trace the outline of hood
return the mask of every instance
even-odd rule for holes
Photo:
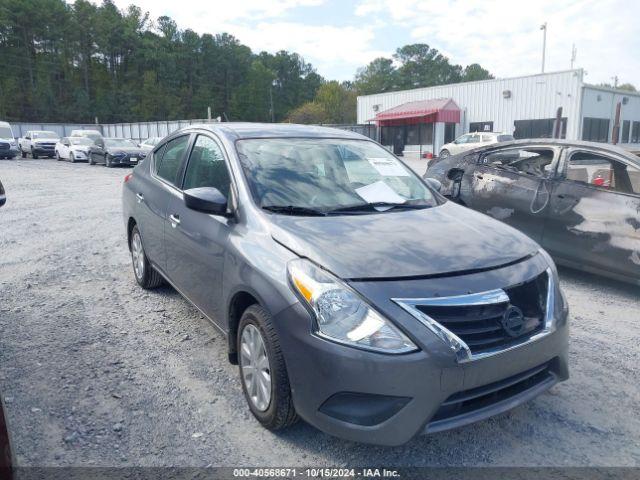
[[[72,145],[68,148],[72,151],[77,152],[79,151],[80,152],[86,153],[89,151],[90,145]]]
[[[108,146],[107,151],[112,154],[124,153],[129,154],[138,154],[145,153],[143,150],[137,147],[109,147]]]
[[[58,143],[60,139],[58,138],[40,138],[39,139],[35,139],[34,138],[33,143],[37,144],[40,143]]]
[[[525,235],[506,225],[491,218],[450,202],[427,209],[390,212],[378,214],[317,217],[302,217],[279,215],[270,215],[273,238],[302,257],[306,257],[344,279],[388,278],[425,276],[496,267],[519,260],[536,252],[540,247]]]

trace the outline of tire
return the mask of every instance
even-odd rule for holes
[[[61,161],[61,158],[58,151],[56,149],[55,156],[55,157],[57,161]]]
[[[91,153],[89,154],[88,163],[90,165],[95,165],[95,160],[94,162],[93,157]]]
[[[113,168],[113,166],[108,158],[107,154],[106,156],[105,154],[105,166],[108,168]]]
[[[244,396],[254,417],[260,422],[262,426],[270,430],[279,430],[292,425],[297,422],[298,418],[292,399],[289,380],[278,337],[272,322],[272,317],[264,308],[258,305],[253,305],[246,309],[240,320],[238,331],[237,344],[239,372]],[[251,356],[243,353],[243,335],[258,331],[260,335],[268,361],[267,368],[270,379],[270,394],[268,406],[261,409],[255,402],[248,391],[250,382],[246,378],[243,372],[243,365],[249,365],[251,361]]]
[[[27,152],[26,152],[21,149],[21,158],[23,158],[23,159],[27,157]]]
[[[444,149],[440,152],[439,157],[442,158],[446,158],[450,156],[450,152],[446,149]]]
[[[38,155],[34,153],[34,152],[32,148],[31,153],[33,159],[38,159]]]
[[[133,229],[131,233],[130,249],[132,258],[132,264],[136,281],[143,289],[152,289],[161,285],[165,281],[162,277],[152,266],[147,258],[142,245],[141,236],[137,224]],[[136,246],[137,240],[140,243]],[[142,257],[137,257],[138,253]]]
[[[75,157],[73,153],[74,152],[70,152],[70,161],[71,163],[75,163],[76,162]]]

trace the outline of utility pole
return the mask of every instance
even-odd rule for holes
[[[575,46],[575,44],[572,45],[571,62],[571,69],[573,70],[577,54],[577,50]]]
[[[540,26],[540,30],[544,31],[543,32],[543,37],[542,56],[542,73],[544,73],[545,69],[545,64],[546,46],[547,26],[547,22],[546,22]]]
[[[619,79],[617,75],[613,77],[611,77],[614,83],[613,84],[614,88],[617,88]]]

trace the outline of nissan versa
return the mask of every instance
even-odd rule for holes
[[[153,288],[166,280],[226,334],[230,362],[238,364],[243,390],[251,412],[264,427],[275,430],[292,424],[299,417],[327,433],[357,441],[391,445],[403,444],[416,435],[458,427],[506,411],[534,397],[567,378],[567,308],[552,260],[537,244],[513,228],[447,200],[378,144],[355,133],[325,128],[288,125],[220,124],[188,127],[162,140],[124,181],[123,210],[135,277],[141,288]]]

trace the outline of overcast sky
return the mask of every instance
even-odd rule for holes
[[[420,0],[161,0],[114,0],[122,9],[132,2],[150,13],[153,20],[162,15],[171,16],[182,29],[190,28],[200,33],[228,32],[257,52],[264,50],[272,52],[283,49],[298,52],[326,78],[343,80],[352,79],[357,69],[379,56],[390,56],[398,47],[411,43],[424,42],[446,54],[452,62],[464,65],[477,62],[499,78],[537,73],[541,70],[542,33],[539,25],[548,23],[546,71],[570,69],[572,43],[578,48],[575,66],[587,70],[586,81],[590,83],[613,82],[611,78],[617,74],[621,83],[630,82],[640,87],[640,37],[636,23],[640,17],[640,0],[540,0],[523,2],[500,0],[464,0],[442,1]]]

